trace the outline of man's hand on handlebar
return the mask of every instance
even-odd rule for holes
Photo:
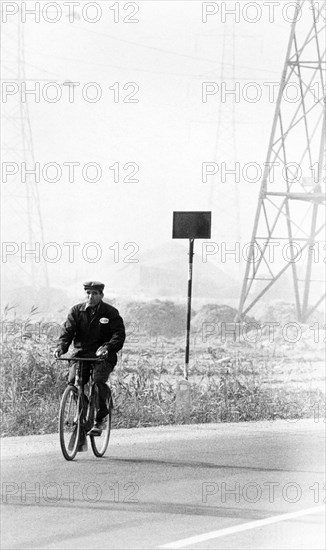
[[[96,356],[99,357],[106,357],[108,355],[108,351],[106,347],[107,346],[101,346],[97,349],[96,354]]]
[[[56,349],[54,352],[54,356],[57,360],[62,354],[63,356],[63,351],[59,349]]]

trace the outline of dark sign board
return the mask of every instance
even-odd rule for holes
[[[175,239],[211,239],[211,212],[201,212],[195,211],[193,212],[173,212],[173,233],[172,237]]]

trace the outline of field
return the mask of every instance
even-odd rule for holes
[[[158,330],[130,330],[124,347],[110,381],[114,399],[114,428],[149,426],[177,423],[235,422],[282,419],[293,421],[306,417],[314,417],[318,420],[325,415],[324,339],[325,331],[318,326],[318,330],[308,325],[299,326],[296,322],[284,330],[284,326],[277,327],[271,335],[270,330],[242,331],[235,337],[222,331],[220,322],[215,324],[203,322],[200,316],[194,319],[191,341],[191,356],[189,370],[189,379],[191,402],[188,412],[179,407],[177,385],[183,378],[184,350],[184,337],[179,335],[172,337],[157,334]],[[65,387],[67,378],[67,367],[53,359],[54,338],[50,331],[45,334],[37,334],[29,329],[24,332],[6,330],[2,340],[1,436],[51,433],[56,431],[60,397]],[[29,318],[24,326],[31,326]]]

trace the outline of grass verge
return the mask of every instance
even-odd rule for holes
[[[295,420],[324,414],[324,393],[318,386],[303,384],[278,384],[275,376],[276,362],[272,360],[264,361],[264,367],[255,359],[248,360],[248,352],[228,358],[227,363],[211,362],[208,356],[196,356],[190,370],[191,400],[190,423],[255,421],[280,419]],[[3,343],[3,355],[1,396],[1,435],[6,436],[51,433],[56,432],[60,398],[66,385],[68,368],[54,361],[51,354],[51,346],[45,337],[37,341],[27,338]],[[110,381],[114,399],[113,427],[118,428],[142,427],[171,424],[175,423],[176,405],[176,384],[182,377],[182,353],[175,342],[171,344],[176,351],[176,355],[164,352],[133,350],[133,366],[130,365],[128,352],[121,358]]]

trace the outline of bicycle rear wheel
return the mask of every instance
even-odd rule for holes
[[[75,386],[68,386],[63,393],[60,405],[59,420],[59,428],[60,444],[63,455],[66,460],[73,460],[77,452],[79,442],[81,427],[81,420],[80,422],[78,391]]]
[[[107,407],[109,411],[108,415],[106,417],[103,422],[104,426],[102,432],[100,436],[90,436],[91,444],[94,455],[98,457],[102,457],[105,453],[107,449],[109,441],[111,429],[111,409],[112,411],[111,396],[106,402]],[[96,415],[96,408],[95,404],[97,399],[93,399],[92,402],[94,403],[95,411],[95,417]]]

